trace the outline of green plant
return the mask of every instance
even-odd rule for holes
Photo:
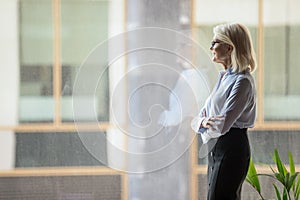
[[[284,164],[282,162],[278,153],[277,149],[275,149],[274,152],[273,159],[275,164],[277,168],[277,170],[276,170],[271,167],[272,174],[258,174],[251,158],[249,168],[247,175],[246,180],[258,193],[262,199],[263,200],[265,200],[261,193],[261,189],[260,184],[258,177],[262,175],[265,176],[271,177],[282,185],[283,189],[281,194],[279,189],[275,182],[274,184],[273,182],[273,186],[278,200],[292,200],[293,196],[293,200],[297,200],[299,199],[300,191],[300,178],[298,177],[299,173],[300,172],[295,172],[295,167],[293,158],[292,153],[289,152],[289,162],[290,170],[288,171]]]
[[[258,177],[256,169],[253,162],[252,158],[251,157],[248,171],[246,178],[246,181],[256,190],[262,199],[263,200],[264,200],[263,195],[262,197],[260,183]]]

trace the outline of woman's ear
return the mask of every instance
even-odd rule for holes
[[[233,47],[230,45],[228,45],[227,52],[228,50],[228,55],[232,55],[231,54],[233,50]]]
[[[230,45],[228,45],[228,51],[231,53],[233,51],[233,47]]]

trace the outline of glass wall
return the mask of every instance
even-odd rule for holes
[[[213,36],[212,30],[215,25],[228,22],[239,22],[248,26],[251,33],[257,55],[258,67],[254,74],[256,79],[257,91],[257,102],[258,108],[255,128],[249,131],[249,139],[251,144],[252,157],[259,171],[268,171],[268,165],[273,163],[272,156],[274,149],[278,149],[280,155],[285,163],[288,163],[288,151],[293,154],[296,165],[299,166],[300,162],[299,157],[300,154],[298,141],[300,140],[299,129],[300,131],[300,111],[299,106],[300,100],[299,96],[300,86],[300,82],[297,76],[299,69],[298,65],[299,61],[299,57],[300,27],[299,2],[292,0],[282,0],[274,2],[273,0],[245,1],[226,0],[221,3],[216,1],[196,0],[194,9],[195,23],[195,31],[197,39],[204,48],[208,50]],[[198,193],[194,194],[200,199],[206,199],[206,166],[207,160],[197,158],[198,167],[197,174]],[[265,196],[269,198],[275,198],[275,193],[273,190],[272,181],[266,178],[262,181],[263,183],[262,189]],[[245,183],[243,193],[243,199],[255,199],[260,198],[250,191],[253,189]],[[195,148],[196,153],[199,147]]]
[[[215,25],[228,22],[239,22],[244,24],[248,26],[251,32],[253,41],[255,46],[256,46],[258,19],[258,1],[249,1],[251,0],[243,1],[226,0],[221,4],[215,0],[211,1],[203,0],[195,0],[195,6],[194,10],[195,14],[195,21],[197,28],[199,34],[198,39],[205,49],[209,50],[209,49],[213,35],[213,31],[212,30]],[[251,18],[247,17],[247,15],[238,15],[235,13],[243,13],[243,12],[247,13],[251,13]],[[226,12],[226,15],[223,14]],[[228,6],[233,5],[235,6]]]
[[[221,2],[217,0],[172,1],[162,6],[153,1],[147,1],[97,0],[2,0],[0,10],[0,18],[6,26],[0,34],[1,43],[10,45],[12,34],[18,32],[12,45],[16,44],[16,52],[3,45],[0,49],[3,55],[9,50],[11,57],[0,65],[1,100],[0,133],[0,167],[9,159],[9,170],[0,170],[0,196],[13,195],[26,199],[119,199],[126,200],[131,194],[139,193],[145,196],[155,195],[149,190],[149,195],[141,190],[162,179],[172,177],[155,185],[164,195],[166,187],[160,188],[162,182],[177,181],[186,186],[180,188],[182,193],[188,193],[189,199],[206,199],[207,188],[206,177],[207,160],[198,158],[198,147],[196,143],[188,149],[184,162],[184,173],[189,177],[187,184],[175,167],[176,178],[169,173],[171,166],[164,167],[155,177],[152,173],[134,175],[135,179],[122,172],[108,168],[105,163],[127,164],[128,157],[113,152],[109,155],[110,146],[120,146],[128,150],[128,145],[139,148],[145,146],[144,140],[139,144],[128,142],[110,122],[110,96],[113,86],[124,89],[120,94],[118,103],[113,104],[123,121],[127,124],[125,114],[127,85],[118,86],[125,79],[123,74],[129,62],[135,63],[140,57],[129,60],[127,55],[122,55],[122,61],[114,63],[115,67],[108,71],[108,52],[117,49],[109,49],[104,42],[112,36],[112,29],[122,32],[144,24],[154,26],[159,21],[161,26],[170,26],[170,15],[175,24],[180,23],[183,29],[193,27],[192,34],[187,30],[186,36],[191,37],[197,41],[209,56],[214,26],[221,23],[232,22],[241,22],[249,27],[257,55],[258,67],[254,75],[256,79],[258,112],[256,126],[249,131],[253,159],[259,171],[269,170],[269,164],[273,163],[271,155],[277,148],[284,162],[288,163],[287,152],[292,152],[299,172],[300,160],[300,82],[299,75],[300,16],[299,12],[300,4],[297,0],[242,0],[225,0]],[[96,139],[101,135],[114,143],[103,142],[101,147],[95,145],[95,149],[102,149],[107,158],[101,161],[86,148],[81,137],[84,135]],[[100,79],[96,81],[87,76],[81,77],[83,81],[78,84],[78,76],[83,68],[88,67],[91,73],[103,72]],[[259,198],[248,184],[244,184],[243,199],[255,199]],[[265,178],[263,188],[268,198],[275,198],[271,182]],[[81,115],[75,119],[72,106],[75,94]],[[158,76],[167,82],[178,78],[169,73],[166,76],[154,73],[154,77]],[[180,15],[170,8],[172,3],[173,8],[189,11],[191,5],[193,12]],[[95,113],[85,112],[85,104],[93,104]],[[128,38],[133,41],[122,41],[124,46],[135,43],[137,38]],[[112,12],[112,6],[121,6],[122,12]],[[160,52],[152,60],[156,62],[163,57]],[[90,60],[90,56],[99,49],[101,53]],[[9,80],[13,78],[19,82],[14,87]],[[132,80],[137,86],[139,81],[136,75]],[[8,28],[15,23],[17,31]],[[94,93],[89,92],[89,88],[95,88]],[[12,9],[17,13],[11,18]],[[147,105],[141,100],[141,108]],[[145,80],[151,76],[145,73]],[[149,56],[145,53],[145,58],[150,60]],[[73,90],[76,83],[80,86]],[[145,162],[153,164],[150,159]],[[137,21],[136,16],[142,16]],[[16,63],[10,64],[11,59]],[[4,31],[11,30],[9,34]]]
[[[300,71],[299,67],[298,67],[300,59],[299,55],[300,33],[300,16],[298,10],[300,6],[299,2],[290,0],[288,1],[281,0],[274,3],[270,0],[265,0],[263,5],[264,9],[264,72],[264,118],[268,121],[276,121],[280,120],[287,121],[295,120],[296,121],[300,120],[300,87],[298,75]]]
[[[92,71],[103,71],[101,78],[97,83],[94,95],[86,94],[83,86],[81,91],[77,91],[81,96],[81,106],[84,110],[86,103],[92,102],[95,106],[95,113],[91,115],[83,115],[79,119],[80,125],[76,126],[73,115],[73,87],[81,67],[94,49],[108,39],[108,29],[109,1],[71,0],[6,0],[1,2],[1,13],[6,9],[16,11],[15,16],[8,14],[1,16],[7,27],[15,21],[17,22],[18,35],[14,38],[4,34],[0,34],[2,43],[2,37],[7,37],[10,43],[16,42],[20,52],[9,52],[19,63],[16,70],[11,66],[2,64],[0,68],[9,77],[17,77],[19,89],[9,103],[8,107],[18,107],[16,122],[0,119],[0,144],[3,155],[10,154],[0,158],[0,199],[121,199],[124,182],[122,174],[103,165],[107,160],[98,160],[83,143],[78,132],[80,131],[82,136],[100,141],[107,132],[109,117],[109,91],[107,63],[107,47],[102,45],[104,53],[93,63],[88,63]],[[96,148],[106,155],[106,141]],[[89,77],[85,77],[86,82],[80,83],[89,88]],[[14,110],[2,110],[3,117]],[[12,87],[1,83],[1,91],[4,95],[2,88]],[[3,170],[9,160],[10,166]],[[0,47],[2,53],[6,48]],[[96,121],[92,121],[93,117],[96,116]],[[15,100],[18,105],[14,105]]]
[[[101,121],[108,121],[109,115],[109,101],[107,59],[107,48],[101,45],[108,37],[108,1],[99,1],[77,0],[75,4],[73,0],[61,0],[61,64],[62,68],[61,103],[61,114],[63,122],[73,121],[72,101],[73,87],[76,80],[76,76],[80,69],[84,65],[86,60],[90,54],[98,48],[105,48],[102,52],[106,54],[100,55],[93,65],[87,66],[96,72],[100,69],[103,69],[104,73],[99,81],[98,86],[95,92],[94,96],[90,96],[84,91],[76,91],[82,95],[82,102],[92,102],[95,100],[97,118]],[[94,116],[85,115],[76,121],[90,121]],[[89,83],[87,78],[85,83],[87,88],[91,87],[93,83]]]
[[[53,31],[52,0],[38,1],[40,0],[29,0],[27,1],[20,1],[19,5],[20,9],[20,24],[19,28],[20,32],[20,90],[19,113],[19,123],[34,122],[53,122],[54,114],[53,83],[53,41],[54,43]]]
[[[257,36],[258,28],[258,1],[246,0],[248,1],[239,1],[225,0],[224,3],[220,4],[216,1],[204,0],[196,0],[195,3],[194,13],[196,23],[194,28],[195,28],[196,37],[202,47],[206,50],[209,55],[211,55],[210,50],[211,42],[214,36],[213,29],[216,25],[224,23],[233,22],[239,22],[245,24],[250,30],[255,50],[257,51],[257,44],[258,40]],[[253,13],[251,18],[242,15],[238,15],[235,13],[241,13],[246,12]],[[206,159],[199,159],[197,163],[207,163]],[[219,71],[223,69],[221,65],[216,65],[219,67]],[[233,1],[235,6],[227,6],[233,4]],[[223,15],[225,11],[228,14]]]
[[[19,119],[21,123],[26,122],[52,122],[54,117],[55,105],[53,96],[54,74],[59,76],[61,88],[59,91],[62,97],[59,102],[61,105],[60,113],[62,121],[69,122],[73,122],[72,102],[73,86],[76,79],[76,74],[94,48],[107,39],[108,29],[108,1],[95,1],[79,0],[75,2],[70,0],[62,0],[60,6],[61,10],[60,31],[58,40],[59,44],[55,44],[54,37],[54,31],[52,1],[50,0],[42,1],[30,0],[28,1],[20,1],[20,57],[21,67],[20,94]],[[108,104],[109,100],[108,81],[108,70],[105,70],[106,66],[107,55],[101,55],[95,68],[103,68],[105,71],[95,93],[96,106],[98,119],[102,121],[108,121]],[[54,52],[62,54],[57,59],[61,58],[59,65],[54,73]],[[90,97],[83,94],[82,101],[85,102],[94,100],[94,96]],[[89,121],[92,116],[83,116],[81,121]],[[55,45],[59,45],[58,49],[54,49]]]
[[[20,123],[39,123],[39,126],[32,126],[34,133],[22,134],[23,130],[16,134],[16,167],[36,167],[59,166],[93,166],[102,164],[90,155],[81,142],[77,133],[72,127],[58,133],[56,128],[50,128],[58,123],[64,126],[64,122],[74,122],[72,102],[73,88],[77,74],[86,59],[96,47],[108,38],[108,1],[68,0],[63,0],[59,3],[51,1],[24,0],[19,2],[20,8],[20,92],[19,119]],[[108,122],[109,99],[108,70],[106,70],[98,84],[94,96],[85,95],[84,87],[80,93],[82,100],[82,107],[91,102],[96,106],[96,114],[98,121]],[[88,68],[105,68],[107,55],[101,55],[94,65]],[[95,116],[82,115],[81,122],[87,122]],[[40,130],[46,123],[49,127],[45,132]],[[86,82],[81,84],[88,84],[89,77],[86,77]],[[56,108],[60,109],[58,114]],[[62,98],[57,98],[58,94]],[[67,150],[65,144],[68,144]]]

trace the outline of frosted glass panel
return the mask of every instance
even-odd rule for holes
[[[19,122],[50,122],[53,120],[54,106],[53,97],[52,99],[53,91],[52,83],[53,79],[52,67],[53,61],[53,34],[52,11],[52,1],[50,0],[41,1],[37,0],[28,0],[24,1],[20,1],[20,27],[19,25],[20,33],[20,90],[19,113]]]
[[[300,73],[300,69],[299,65],[300,61],[299,53],[300,37],[300,15],[298,11],[300,8],[300,3],[297,1],[288,1],[282,0],[274,2],[269,0],[265,0],[264,3],[264,25],[265,23],[264,32],[264,69],[265,73],[264,78],[264,114],[265,120],[300,120],[300,82],[298,74]]]
[[[88,82],[90,77],[85,77],[86,81],[81,84],[85,85],[81,91],[77,91],[82,97],[82,108],[84,108],[86,103],[91,103],[95,105],[95,113],[86,113],[76,120],[85,121],[92,121],[95,117],[101,121],[108,121],[109,105],[107,58],[107,47],[100,44],[108,38],[108,9],[109,1],[99,1],[79,0],[75,1],[69,0],[61,0],[61,20],[61,38],[62,44],[61,48],[62,72],[62,109],[61,113],[63,121],[73,121],[72,100],[73,88],[76,77],[82,66],[87,67],[91,70],[91,74],[97,73],[99,70],[104,72],[99,80],[98,85],[90,85],[95,83]],[[105,48],[93,63],[86,64],[85,61],[89,60],[89,56],[96,48]],[[92,96],[86,93],[85,88],[90,88],[95,86],[95,94]]]
[[[236,0],[225,0],[221,2],[217,0],[196,0],[194,9],[195,13],[195,20],[197,24],[214,24],[228,22],[238,22],[250,25],[256,25],[258,20],[258,1],[248,0],[242,0],[244,1]]]
[[[21,65],[51,65],[53,61],[53,35],[52,12],[52,0],[42,0],[44,1],[36,0],[21,0],[19,6],[20,4],[20,49]]]

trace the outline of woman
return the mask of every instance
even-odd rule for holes
[[[254,80],[250,72],[253,72],[256,66],[255,56],[249,31],[244,25],[235,23],[219,25],[214,28],[214,35],[210,50],[212,51],[213,61],[221,64],[225,70],[220,72],[218,81],[213,91],[207,100],[199,115],[192,122],[192,128],[201,135],[204,144],[216,137],[217,141],[209,154],[208,169],[208,200],[237,200],[241,198],[241,187],[247,173],[250,159],[250,149],[247,134],[247,128],[253,127],[256,113],[256,101]]]

